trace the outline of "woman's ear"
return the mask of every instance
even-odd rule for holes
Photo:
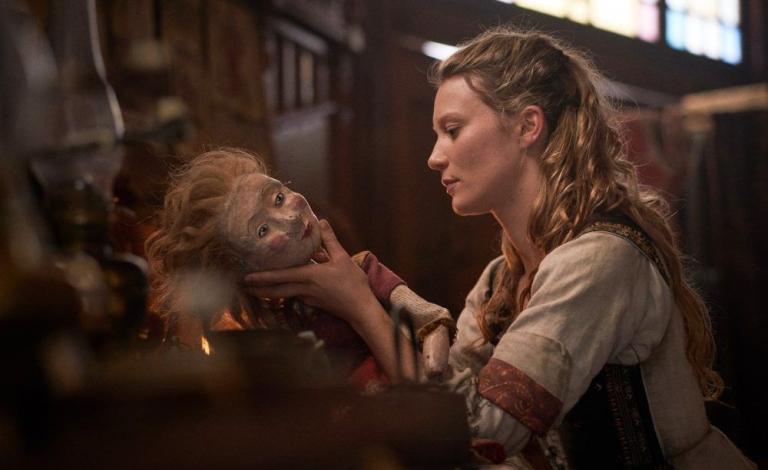
[[[519,113],[520,145],[523,148],[533,147],[546,139],[548,132],[547,125],[543,110],[537,105],[528,105]]]

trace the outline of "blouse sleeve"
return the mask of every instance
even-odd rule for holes
[[[657,268],[631,241],[607,232],[591,232],[559,247],[544,258],[532,285],[530,301],[505,333],[478,377],[478,390],[481,395],[514,417],[537,434],[543,434],[554,424],[560,421],[586,390],[592,379],[607,362],[636,363],[647,358],[651,351],[661,340],[668,324],[673,306],[671,294]]]
[[[499,441],[510,456],[523,448],[533,434],[543,434],[561,420],[586,390],[592,379],[607,362],[634,364],[645,360],[660,342],[667,328],[674,306],[671,293],[657,268],[631,241],[610,233],[593,231],[554,250],[544,258],[535,277],[528,306],[518,316],[495,347],[483,341],[476,318],[482,306],[490,296],[491,274],[503,260],[498,258],[489,264],[466,299],[466,305],[459,318],[457,339],[452,348],[447,385],[465,396],[472,435]]]
[[[474,437],[490,439],[502,444],[508,457],[515,454],[527,444],[531,435],[530,430],[511,415],[478,393],[478,375],[493,353],[492,345],[484,341],[477,320],[477,316],[486,300],[490,297],[492,274],[503,260],[500,256],[489,263],[466,299],[465,306],[458,319],[456,339],[450,350],[449,365],[446,375],[445,382],[451,390],[465,396],[470,431]]]

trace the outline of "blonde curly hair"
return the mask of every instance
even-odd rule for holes
[[[153,294],[151,309],[162,317],[171,313],[174,287],[174,276],[182,272],[203,269],[214,270],[232,277],[234,282],[240,269],[238,255],[221,232],[222,217],[230,194],[236,183],[242,176],[254,173],[266,174],[266,166],[260,157],[240,149],[230,148],[220,148],[195,157],[172,174],[170,185],[164,200],[164,205],[158,216],[158,230],[147,239],[145,246],[150,268],[150,276]]]
[[[451,57],[435,64],[430,79],[437,86],[452,77],[462,76],[479,97],[503,119],[531,105],[538,105],[543,110],[550,132],[546,147],[538,161],[545,180],[534,202],[527,229],[530,239],[546,254],[577,236],[596,215],[619,211],[635,221],[651,239],[670,274],[670,284],[676,304],[683,317],[687,336],[687,357],[695,371],[705,399],[716,399],[723,391],[723,380],[712,368],[715,350],[709,314],[701,298],[686,280],[675,235],[670,225],[669,205],[658,193],[639,184],[634,165],[628,160],[612,104],[595,89],[600,77],[586,56],[545,34],[519,31],[508,27],[496,27],[463,44]],[[534,270],[518,297],[514,294],[523,275],[523,266],[511,242],[502,236],[501,249],[506,261],[494,282],[493,294],[480,313],[479,322],[486,341],[490,341],[505,330],[529,299]]]

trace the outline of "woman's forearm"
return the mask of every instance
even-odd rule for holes
[[[361,315],[357,315],[353,327],[363,339],[382,368],[389,378],[395,383],[402,379],[411,380],[416,378],[416,365],[414,361],[414,351],[409,341],[398,328],[400,351],[400,366],[399,371],[397,356],[395,347],[394,324],[391,318],[379,303],[374,299],[367,303]]]

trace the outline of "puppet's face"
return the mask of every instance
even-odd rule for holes
[[[224,216],[224,234],[242,257],[247,269],[254,271],[285,268],[306,264],[321,245],[321,238],[318,220],[306,200],[301,194],[291,191],[279,181],[262,174],[250,174],[241,178],[230,195]]]

